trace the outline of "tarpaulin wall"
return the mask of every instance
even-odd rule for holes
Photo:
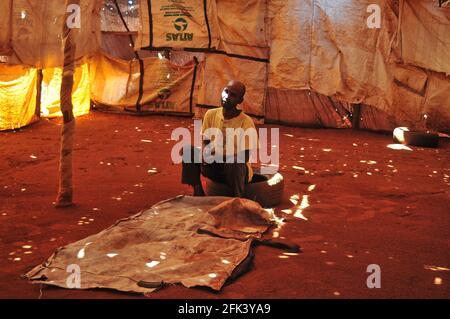
[[[61,103],[60,92],[62,77],[62,68],[49,68],[44,70],[43,71],[43,79],[41,87],[42,91],[41,96],[41,116],[48,117],[58,117],[62,116],[60,108]],[[90,89],[89,66],[87,63],[76,68],[74,74],[74,81],[72,93],[73,112],[75,116],[83,115],[88,113],[90,109]]]
[[[273,0],[270,4],[269,14],[271,29],[271,61],[269,71],[269,91],[272,98],[267,99],[266,111],[276,109],[280,112],[268,112],[266,119],[295,122],[303,124],[313,124],[320,122],[332,127],[340,127],[341,119],[334,123],[329,120],[329,110],[335,110],[331,101],[318,108],[310,99],[297,99],[305,94],[297,90],[311,90],[320,95],[332,97],[335,102],[360,103],[375,105],[382,110],[388,110],[392,101],[391,86],[392,78],[387,65],[397,26],[397,19],[387,1],[346,1],[292,0],[283,1]],[[372,4],[377,4],[381,8],[382,20],[382,29],[370,29],[367,25],[367,20],[370,15],[367,11],[367,7]],[[303,110],[296,113],[290,109]]]
[[[64,16],[66,12],[65,1],[49,0],[32,1],[30,0],[14,0],[11,12],[11,36],[10,41],[13,53],[10,59],[10,64],[22,64],[39,68],[58,67],[63,65],[63,46],[61,32],[64,21]],[[77,49],[75,58],[78,62],[81,58],[88,56],[97,50],[99,43],[99,39],[100,21],[98,12],[100,1],[80,0],[81,18],[81,28],[76,30],[74,38],[77,45]]]
[[[253,1],[223,0],[186,0],[174,2],[166,0],[141,0],[140,5],[140,26],[136,21],[136,14],[126,16],[128,29],[138,34],[135,49],[144,48],[150,52],[161,52],[166,49],[173,49],[171,59],[191,55],[199,59],[195,85],[190,90],[194,104],[193,112],[200,118],[208,108],[219,106],[220,91],[228,78],[238,78],[247,85],[247,96],[241,108],[259,121],[266,120],[311,126],[348,127],[354,103],[362,104],[360,128],[390,130],[397,125],[406,125],[417,128],[432,128],[446,131],[449,125],[448,77],[441,73],[448,73],[450,62],[446,57],[449,29],[448,8],[438,8],[435,1],[423,0],[379,1],[282,0]],[[118,52],[121,46],[124,56],[132,57],[133,51],[125,52],[126,40],[122,40],[123,45],[112,44],[118,39],[117,34],[107,34],[110,53]],[[379,5],[381,16],[381,28],[368,28],[368,21],[373,13],[367,8]],[[116,22],[106,24],[111,32],[125,31],[116,17]],[[128,77],[135,79],[131,72]]]
[[[450,37],[450,7],[438,7],[438,1],[412,0],[404,0],[399,2],[399,22],[398,35],[392,51],[394,63],[389,66],[394,78],[392,85],[392,104],[386,112],[374,107],[364,106],[361,115],[364,120],[361,124],[361,128],[380,129],[389,130],[396,126],[407,126],[419,129],[433,129],[445,132],[450,132],[450,84],[449,74],[450,70]]]
[[[36,106],[36,89],[37,73],[36,69],[19,66],[8,66],[0,64],[0,130],[16,129],[29,124],[34,120],[36,120],[35,114]]]
[[[0,2],[0,12],[2,12],[2,17],[0,20],[0,54],[10,54],[11,48],[10,44],[11,34],[11,22],[12,4],[12,0],[4,0]]]
[[[11,65],[19,65],[30,68],[26,76],[20,67],[9,67],[9,74],[19,80],[14,85],[2,83],[0,89],[10,99],[2,101],[2,109],[0,115],[3,119],[1,129],[18,128],[29,124],[32,120],[36,108],[37,70],[41,69],[43,73],[43,80],[41,86],[41,116],[60,116],[60,93],[63,59],[62,25],[66,22],[64,16],[66,12],[65,1],[47,0],[38,1],[26,0],[6,0],[0,2],[0,10],[2,17],[0,24],[0,55],[3,55],[1,61]],[[72,99],[74,106],[74,115],[86,114],[90,107],[89,86],[88,57],[98,50],[100,27],[99,10],[101,1],[80,0],[80,29],[74,29],[74,37],[77,47],[75,59],[78,66],[75,75]],[[16,89],[19,84],[21,89]],[[32,82],[30,76],[34,77]]]
[[[220,106],[220,92],[228,80],[235,78],[240,80],[246,84],[248,92],[244,102],[240,107],[257,121],[264,119],[264,97],[267,81],[267,66],[269,55],[269,49],[267,39],[266,21],[267,1],[253,0],[243,2],[236,0],[221,1],[187,0],[176,2],[165,0],[155,0],[151,1],[143,0],[141,4],[141,19],[142,29],[138,36],[136,43],[136,49],[155,50],[173,49],[202,54],[195,85],[195,93],[197,100],[193,111],[197,117],[201,117],[207,109]]]
[[[448,90],[450,83],[448,76],[436,72],[447,73],[450,66],[449,51],[449,8],[438,8],[437,1],[365,1],[273,0],[269,2],[269,23],[271,27],[271,48],[268,96],[266,100],[266,120],[311,126],[320,123],[330,127],[341,127],[340,112],[335,123],[330,118],[330,111],[335,109],[336,103],[355,103],[362,104],[360,128],[389,130],[399,125],[448,131],[450,126],[450,108]],[[368,29],[367,20],[371,13],[366,8],[372,4],[380,5],[382,18],[380,29]],[[319,96],[331,97],[328,102],[322,97],[324,108],[320,108],[309,98],[304,98],[309,91],[301,90],[311,90]]]
[[[142,112],[149,111],[175,113],[191,113],[190,109],[194,101],[189,100],[196,67],[194,63],[184,66],[175,65],[166,59],[154,58],[143,59],[144,67],[141,107]],[[91,91],[91,98],[98,106],[118,111],[126,110],[136,112],[136,105],[139,93],[141,73],[138,60],[123,60],[109,56],[104,53],[94,57],[90,65]]]
[[[438,72],[443,72],[450,76],[450,6],[439,8],[436,1],[414,0],[402,0],[400,6],[400,19],[401,23],[400,32],[400,37],[401,41],[400,46],[402,60],[406,63]]]

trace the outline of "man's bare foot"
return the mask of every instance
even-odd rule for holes
[[[193,186],[194,190],[194,192],[193,196],[205,196],[205,194],[201,184],[199,185],[197,185]]]

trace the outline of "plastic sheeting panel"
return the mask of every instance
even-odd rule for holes
[[[438,73],[436,74],[431,74],[429,78],[429,83],[424,103],[425,105],[425,115],[427,115],[426,121],[428,126],[436,130],[450,133],[450,78]]]
[[[401,51],[404,62],[439,72],[443,72],[450,74],[450,7],[438,8],[437,1],[421,0],[402,0],[401,23]]]
[[[19,66],[8,66],[0,64],[0,130],[16,129],[29,124],[35,119],[36,101],[36,90],[37,73],[36,69],[26,68]]]
[[[248,209],[242,210],[240,215],[233,209],[233,213],[217,205],[226,203],[227,197],[188,197],[180,196],[157,204],[150,209],[120,221],[106,230],[59,249],[43,264],[36,267],[28,273],[27,277],[35,282],[67,288],[75,288],[69,278],[71,274],[66,271],[70,265],[79,267],[79,289],[98,288],[107,288],[130,292],[151,292],[156,288],[148,288],[152,283],[157,285],[161,283],[172,284],[180,283],[187,287],[206,286],[219,291],[232,273],[248,257],[253,239],[260,238],[272,223],[271,215],[254,202],[248,206],[254,212],[253,217],[249,216]],[[237,203],[232,199],[230,207],[235,208]],[[210,208],[215,209],[209,213]]]
[[[109,32],[127,32],[127,31],[121,19],[120,15],[114,2],[110,1],[105,1],[105,2],[100,10],[101,30]],[[140,29],[139,6],[140,8],[139,1],[129,3],[129,0],[117,0],[117,3],[128,28],[131,32],[135,32]]]
[[[2,0],[0,3],[0,11],[2,14],[0,21],[0,54],[9,54],[11,50],[10,44],[11,30],[11,14],[10,16],[12,5],[12,0]]]
[[[62,76],[62,68],[52,68],[43,70],[43,75],[41,99],[41,116],[48,117],[58,117],[62,116],[60,108],[61,104],[60,95]],[[90,92],[89,69],[89,64],[85,64],[75,69],[74,78],[74,82],[72,94],[73,112],[75,116],[83,115],[89,113],[90,107]]]
[[[392,79],[387,67],[393,39],[396,33],[397,19],[393,11],[386,2],[381,0],[349,1],[340,1],[339,5],[335,1],[323,0],[289,0],[287,1],[271,1],[272,40],[271,65],[269,76],[269,87],[284,89],[300,89],[309,88],[321,94],[333,96],[350,103],[367,103],[386,109],[391,102],[391,85]],[[372,4],[377,4],[381,9],[383,26],[379,29],[370,29],[367,25],[368,16],[367,7]],[[279,10],[283,14],[276,14]]]
[[[266,20],[267,0],[251,0],[247,1],[231,0],[184,0],[180,1],[160,0],[142,0],[141,5],[141,18],[142,28],[136,43],[136,48],[184,48],[225,52],[229,54],[260,59],[269,59],[269,49],[267,41]]]
[[[123,33],[114,33],[102,32],[101,39],[101,45],[102,51],[111,56],[124,60],[132,60],[136,58],[134,48],[130,44],[130,35]]]
[[[198,94],[198,107],[220,107],[221,93],[228,81],[233,79],[241,81],[246,87],[246,92],[243,103],[238,107],[246,113],[254,117],[254,119],[260,119],[264,117],[264,95],[266,83],[267,64],[250,60],[240,59],[217,54],[208,54],[199,74],[200,87]]]
[[[220,42],[217,49],[232,54],[263,59],[269,59],[269,50],[267,38],[267,27],[265,19],[267,12],[267,0],[249,0],[245,1],[239,0],[216,0],[218,26],[220,34]]]
[[[173,1],[167,0],[142,0],[140,8],[142,29],[137,40],[136,45],[138,49],[146,47],[200,48],[207,49],[211,47],[217,47],[219,40],[217,36],[213,37],[212,34],[217,34],[217,24],[215,19],[216,5],[216,1],[192,0]]]
[[[66,12],[65,1],[43,0],[38,1],[20,0],[13,1],[12,16],[12,34],[11,43],[17,59],[17,63],[34,66],[38,68],[58,67],[63,65],[63,55],[62,30],[64,16]],[[93,53],[97,50],[99,44],[100,26],[100,21],[98,12],[100,1],[80,0],[81,16],[81,29],[75,29],[75,41],[77,46],[76,55],[76,60]]]
[[[313,11],[312,0],[269,0],[268,19],[271,28],[270,41],[271,50],[268,83],[269,87],[284,89],[308,89],[309,87],[311,44],[312,25]]]
[[[349,113],[351,109],[350,105],[344,102],[340,102],[333,98],[329,97],[307,90],[284,90],[269,88],[267,96],[265,120],[269,122],[294,125],[297,124],[310,127],[318,127],[345,128],[352,127],[349,118]]]
[[[172,63],[166,59],[152,58],[147,58],[143,60],[144,66],[144,73],[143,96],[141,102],[141,111],[188,113],[190,112],[190,96],[195,68],[195,63],[184,66],[179,66]],[[139,94],[140,68],[137,60],[128,61],[122,60],[103,54],[99,54],[92,60],[91,67],[91,97],[94,102],[98,104],[119,110],[127,109],[131,111],[136,111],[136,105]]]

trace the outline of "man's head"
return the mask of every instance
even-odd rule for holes
[[[221,104],[223,108],[230,109],[235,107],[239,104],[243,102],[246,89],[244,84],[240,82],[235,80],[232,80],[228,82],[228,83],[224,88],[222,92],[221,99]]]

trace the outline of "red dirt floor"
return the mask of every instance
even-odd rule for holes
[[[76,206],[65,209],[55,209],[51,203],[55,201],[58,185],[58,168],[61,119],[44,120],[15,132],[0,132],[0,233],[0,298],[292,298],[450,298],[450,214],[449,207],[450,141],[442,138],[438,150],[412,147],[412,151],[388,149],[387,145],[392,143],[391,136],[369,132],[349,130],[280,127],[280,163],[286,184],[283,202],[276,209],[277,214],[288,219],[279,235],[298,244],[304,249],[299,255],[280,258],[284,251],[264,246],[257,246],[252,269],[217,293],[204,289],[189,289],[179,285],[166,287],[146,297],[109,290],[69,290],[32,284],[19,276],[47,259],[57,248],[99,232],[118,220],[149,208],[157,202],[182,194],[191,194],[191,189],[180,184],[180,166],[171,163],[170,152],[174,141],[169,141],[172,128],[191,125],[192,119],[159,116],[139,117],[94,112],[78,118],[74,154],[74,198]],[[303,219],[280,211],[293,206],[289,199],[297,194],[301,200],[307,194],[310,206],[303,210]],[[366,284],[367,268],[371,263],[381,266],[381,289],[369,289]],[[146,171],[155,167],[161,172],[151,175]],[[89,224],[77,225],[80,220],[89,221]]]

